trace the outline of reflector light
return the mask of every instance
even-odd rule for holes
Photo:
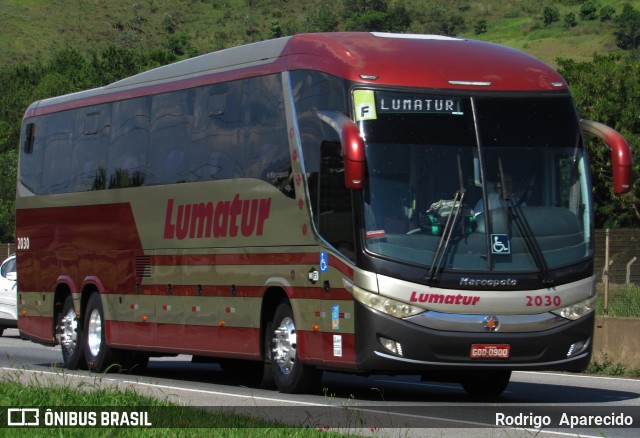
[[[575,356],[585,351],[589,345],[590,343],[590,338],[586,339],[578,342],[571,345],[567,353],[567,357],[570,357]]]
[[[382,346],[386,349],[393,353],[401,356],[403,355],[402,348],[401,344],[400,343],[393,340],[382,337],[379,337],[379,341]]]

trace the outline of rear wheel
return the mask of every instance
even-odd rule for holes
[[[509,382],[511,375],[511,370],[497,370],[495,371],[473,372],[465,376],[461,383],[465,391],[470,395],[480,397],[490,397],[500,395],[506,388]]]
[[[64,367],[68,369],[73,370],[84,366],[84,355],[82,347],[82,332],[74,305],[74,303],[71,295],[68,295],[64,301],[62,310],[58,315],[58,320],[56,325],[57,331],[57,335],[61,348]]]
[[[94,292],[88,299],[84,320],[84,351],[87,365],[91,371],[98,372],[102,372],[109,369],[114,362],[114,350],[107,345],[105,339],[105,324],[103,307],[101,301],[100,293]]]
[[[297,332],[292,310],[288,303],[282,302],[277,308],[274,315],[272,330],[273,337],[271,343],[271,363],[273,378],[279,390],[285,393],[296,393],[308,391],[319,383],[321,374],[315,367],[304,365],[299,359],[297,353]]]

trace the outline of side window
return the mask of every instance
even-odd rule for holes
[[[295,197],[293,187],[290,181],[291,169],[281,78],[280,74],[246,79],[243,86],[244,126],[241,144],[244,151],[244,176],[263,180],[280,189],[283,193],[291,198]]]
[[[112,108],[112,120],[111,139],[106,176],[106,188],[119,188],[140,186],[144,184],[147,172],[147,162],[151,109],[151,97],[142,97],[122,101],[114,102]]]
[[[94,107],[84,108],[77,111],[74,141],[69,174],[72,180],[68,191],[83,191],[105,189],[105,174],[110,138],[110,128],[111,104],[106,104]]]
[[[189,163],[189,181],[221,180],[242,176],[242,167],[237,149],[242,126],[241,98],[242,94],[242,80],[199,88],[195,90],[195,104],[191,137],[191,145],[187,153],[187,159]]]
[[[351,191],[345,186],[344,173],[344,163],[341,144],[336,141],[324,141],[321,146],[319,188],[319,234],[343,254],[353,261],[355,257],[354,250],[354,229]]]
[[[186,155],[190,145],[193,118],[194,98],[194,90],[180,90],[175,92],[156,95],[152,97],[152,117],[150,129],[149,149],[149,157],[148,161],[149,171],[145,184],[169,184],[187,181],[189,173],[187,167]]]
[[[73,138],[74,134],[73,129],[75,120],[66,113],[62,112],[48,117],[48,122],[46,140],[43,161],[44,159],[42,178],[42,189],[41,193],[48,194],[64,193],[68,191],[69,182],[69,170],[71,166],[71,159],[73,148]]]
[[[43,141],[46,136],[46,119],[42,117],[31,119],[23,126],[23,133],[22,131],[23,143],[20,152],[20,169],[19,171],[21,183],[28,189],[34,193],[40,193],[41,188],[42,170]]]

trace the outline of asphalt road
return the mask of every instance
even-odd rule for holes
[[[149,366],[142,375],[111,374],[97,375],[88,372],[63,370],[59,348],[42,346],[20,339],[17,330],[6,330],[0,341],[0,379],[18,380],[25,383],[56,381],[63,384],[90,387],[118,386],[183,404],[211,409],[231,409],[235,412],[275,419],[305,427],[328,428],[374,436],[582,436],[635,437],[640,435],[640,380],[557,373],[515,372],[507,389],[500,397],[488,400],[469,398],[458,384],[422,382],[415,376],[377,376],[365,377],[325,372],[321,386],[315,394],[282,394],[275,390],[248,386],[241,380],[233,380],[215,364],[192,364],[189,356],[151,359]],[[632,426],[621,428],[595,424],[599,419],[606,422],[632,422]]]

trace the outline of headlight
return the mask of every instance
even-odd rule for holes
[[[563,308],[552,311],[555,314],[567,319],[572,320],[576,320],[582,317],[595,310],[596,303],[597,299],[597,295],[594,294],[586,300]]]
[[[406,303],[398,301],[362,290],[356,286],[352,286],[351,288],[354,298],[366,306],[397,318],[404,318],[424,312],[425,309],[410,305]]]

